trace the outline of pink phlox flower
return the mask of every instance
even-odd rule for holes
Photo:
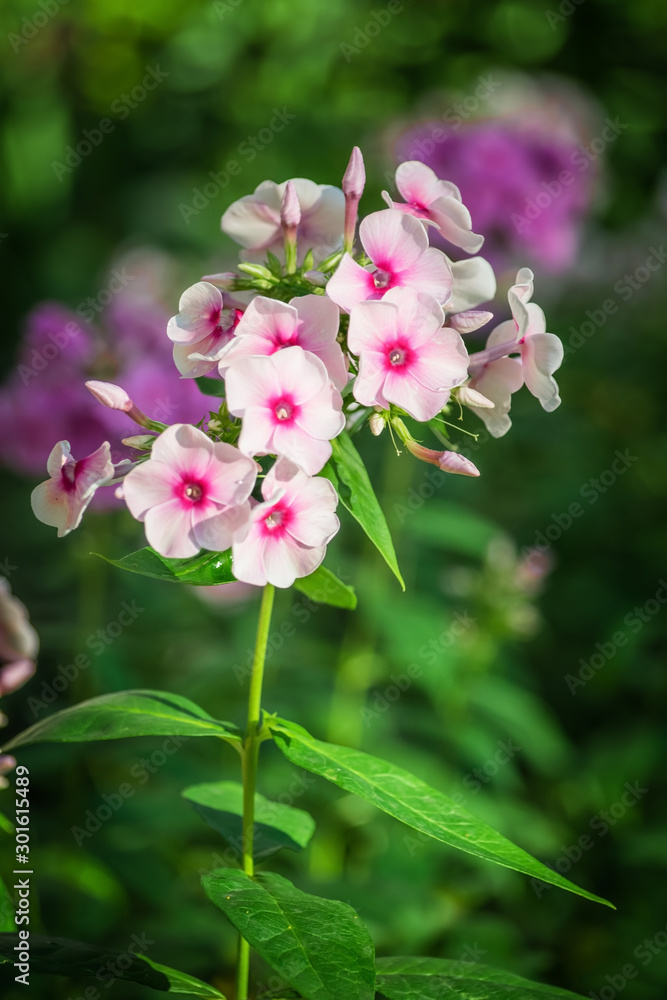
[[[430,295],[442,304],[448,303],[452,289],[452,270],[446,257],[440,250],[430,247],[424,225],[412,216],[391,208],[370,214],[359,225],[359,238],[373,265],[367,268],[357,263],[349,253],[345,254],[327,286],[327,295],[348,313],[355,304],[365,301],[382,299],[391,289],[407,288]]]
[[[320,295],[307,295],[294,298],[288,303],[258,295],[248,306],[236,328],[234,338],[221,353],[219,365],[220,371],[223,375],[231,363],[243,357],[271,355],[289,346],[299,346],[317,356],[324,364],[334,385],[340,390],[346,385],[348,375],[344,355],[337,341],[340,313],[332,300]]]
[[[299,346],[290,346],[268,356],[243,357],[234,362],[226,372],[227,403],[230,413],[243,419],[239,443],[240,450],[250,456],[272,454],[288,458],[309,475],[314,475],[322,469],[332,453],[331,440],[343,430],[345,424],[340,393],[332,384],[324,364],[318,357]]]
[[[179,313],[170,319],[167,328],[167,334],[174,344],[173,354],[176,367],[183,376],[192,378],[204,375],[217,366],[220,353],[232,338],[241,315],[240,309],[225,308],[225,300],[221,292],[209,282],[201,281],[186,289],[179,300]]]
[[[349,349],[360,358],[359,373],[353,385],[354,398],[365,406],[378,405],[387,410],[392,402],[420,421],[426,421],[434,417],[447,403],[451,388],[462,383],[467,375],[468,355],[460,334],[454,330],[443,327],[444,313],[437,301],[430,296],[402,288],[390,290],[381,302],[363,302],[356,305],[351,312],[348,339]]]
[[[259,586],[269,583],[282,588],[290,587],[297,578],[307,576],[316,570],[323,560],[327,545],[339,529],[339,521],[335,513],[339,497],[330,481],[321,477],[311,478],[286,458],[280,458],[268,473],[262,485],[263,502],[254,506],[248,526],[237,536],[232,547],[234,575],[241,581]]]
[[[458,314],[473,311],[482,303],[490,301],[496,296],[496,279],[492,268],[488,261],[481,257],[473,257],[458,261],[451,261],[447,258],[451,269],[453,281],[451,297],[445,306],[448,314]]]
[[[114,476],[114,467],[111,459],[110,446],[107,441],[86,458],[77,461],[72,457],[69,442],[60,440],[52,450],[47,462],[47,470],[51,478],[34,489],[31,496],[31,503],[34,514],[41,522],[58,528],[58,537],[63,537],[79,526],[84,512],[99,487],[110,483]]]
[[[282,260],[284,235],[281,223],[281,208],[288,181],[279,184],[269,180],[261,183],[251,195],[247,195],[230,205],[222,217],[221,228],[246,250],[240,255],[246,260],[261,262],[269,249]],[[297,233],[300,261],[311,248],[317,261],[324,258],[340,247],[344,231],[345,200],[342,190],[330,185],[320,185],[305,178],[293,178],[292,184],[298,198],[300,217]]]
[[[213,443],[201,430],[187,424],[174,424],[162,433],[153,445],[150,459],[131,470],[126,476],[123,485],[123,496],[132,515],[144,523],[147,541],[160,554],[166,557],[187,558],[197,554],[201,549],[223,551],[229,548],[237,531],[245,525],[250,513],[249,498],[255,482],[257,470],[256,464],[229,443]]]
[[[494,404],[492,408],[476,405],[465,398],[461,400],[478,415],[491,435],[495,438],[503,437],[511,427],[510,411],[512,394],[518,391],[524,383],[524,373],[519,359],[507,357],[503,357],[485,364],[481,369],[475,369],[476,373],[470,382],[468,388],[479,393]],[[487,341],[487,347],[493,347],[507,339],[502,329],[497,336],[498,326]]]
[[[503,354],[520,353],[524,382],[531,393],[536,397],[547,412],[551,412],[559,406],[561,401],[553,374],[561,365],[564,354],[562,343],[556,335],[546,332],[546,322],[543,310],[536,304],[530,301],[533,293],[533,273],[527,267],[518,271],[516,283],[509,289],[508,298],[513,318],[497,326],[490,336],[485,351],[478,357],[472,357],[472,374],[484,363],[488,363]]]
[[[413,159],[400,164],[396,171],[395,178],[396,186],[400,194],[405,200],[405,204],[393,201],[387,192],[383,192],[383,196],[389,207],[408,214],[436,226],[444,238],[453,245],[469,253],[477,253],[483,244],[485,238],[472,232],[472,221],[468,209],[463,205],[459,189],[453,183],[439,179],[433,170],[425,164]]]

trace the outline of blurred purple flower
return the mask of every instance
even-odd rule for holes
[[[395,143],[394,150],[397,162],[418,159],[432,168],[439,178],[455,183],[472,217],[474,229],[486,238],[481,252],[497,270],[512,269],[528,260],[555,274],[569,269],[577,256],[583,222],[590,208],[598,167],[595,159],[586,156],[581,147],[588,137],[589,125],[583,125],[587,110],[585,98],[570,88],[543,88],[523,83],[506,103],[494,109],[492,101],[485,106],[486,120],[425,120],[404,130]],[[567,171],[567,183],[562,182]]]
[[[150,418],[166,423],[199,421],[207,413],[206,401],[193,380],[181,379],[173,363],[172,346],[165,333],[170,313],[155,299],[149,275],[140,275],[115,295],[102,314],[100,327],[93,326],[59,303],[47,302],[38,305],[27,317],[24,335],[18,351],[16,368],[0,388],[0,461],[26,475],[42,474],[54,440],[67,440],[75,454],[88,455],[108,439],[115,463],[132,454],[120,441],[137,430],[129,415],[102,407],[84,387],[88,379],[110,380],[122,386]],[[96,502],[114,503],[112,489],[98,492]]]

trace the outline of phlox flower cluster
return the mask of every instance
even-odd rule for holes
[[[481,255],[455,260],[432,242],[434,237],[452,247],[455,255],[476,254],[482,243],[456,185],[439,179],[427,165],[411,160],[398,167],[395,184],[404,200],[370,213],[357,226],[358,208],[365,183],[364,159],[355,147],[340,189],[297,178],[279,185],[267,181],[225,211],[221,228],[243,246],[238,271],[208,276],[182,292],[178,312],[165,325],[175,365],[185,382],[203,378],[201,391],[215,395],[219,408],[197,424],[161,424],[145,415],[121,386],[95,380],[86,385],[98,402],[133,419],[145,432],[127,440],[137,450],[135,459],[114,464],[106,442],[86,458],[74,460],[67,442],[59,442],[48,460],[49,479],[33,492],[34,513],[63,535],[75,528],[97,488],[114,485],[134,517],[143,522],[148,543],[164,559],[187,559],[203,551],[231,551],[234,576],[247,584],[286,587],[317,570],[338,527],[336,491],[329,477],[328,463],[336,460],[335,441],[343,432],[357,433],[367,424],[376,437],[387,426],[396,446],[453,474],[480,475],[451,436],[460,426],[464,406],[478,416],[496,438],[509,430],[511,398],[524,384],[548,412],[561,402],[553,375],[563,359],[561,341],[547,330],[543,311],[532,302],[533,274],[521,268],[508,296],[513,318],[493,328],[484,349],[470,355],[465,337],[488,323],[494,314],[481,307],[496,296],[493,269]],[[422,434],[431,434],[441,446],[433,449],[421,443]]]

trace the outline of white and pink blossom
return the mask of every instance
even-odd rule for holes
[[[132,515],[144,523],[147,541],[163,557],[186,558],[196,555],[201,549],[223,551],[229,548],[235,535],[246,523],[250,514],[249,498],[255,482],[257,470],[255,463],[230,444],[213,442],[200,430],[188,424],[174,424],[154,441],[150,459],[131,470],[124,479],[123,496]]]
[[[241,256],[247,260],[261,262],[269,249],[283,260],[283,229],[281,223],[281,208],[288,181],[280,184],[268,180],[261,183],[251,195],[245,196],[232,204],[224,213],[221,223],[222,229],[246,250]],[[323,259],[341,246],[344,228],[345,200],[342,190],[330,185],[320,185],[304,178],[294,178],[291,182],[298,199],[300,218],[297,233],[300,260],[312,248],[316,260]]]
[[[262,489],[263,502],[254,507],[248,525],[236,538],[232,547],[234,575],[243,582],[260,586],[269,583],[281,588],[290,587],[297,578],[307,576],[316,570],[323,560],[327,545],[339,529],[339,521],[335,513],[338,501],[337,493],[330,481],[321,477],[310,478],[289,460],[281,458],[274,465],[263,482]]]
[[[480,304],[492,300],[496,293],[496,279],[492,268],[488,261],[481,257],[473,257],[459,261],[449,261],[453,279],[451,296],[446,305],[448,314],[459,314],[475,311]]]
[[[334,385],[340,390],[345,386],[348,375],[344,355],[337,341],[340,317],[339,310],[332,300],[320,295],[306,295],[291,299],[289,303],[260,296],[255,297],[245,311],[236,329],[234,338],[221,354],[219,364],[220,373],[224,375],[228,367],[239,358],[253,356],[269,356],[284,348],[297,345],[315,355],[323,362]]]
[[[430,248],[425,226],[412,216],[392,209],[388,209],[370,214],[360,223],[359,236],[365,251],[373,264],[367,268],[361,266],[346,252],[327,286],[327,295],[348,313],[355,304],[365,301],[382,299],[391,289],[404,288],[429,294],[441,304],[448,303],[452,289],[452,269],[445,255],[436,248]]]
[[[447,403],[451,389],[467,379],[468,355],[460,334],[454,330],[443,327],[445,313],[432,296],[398,288],[390,291],[381,302],[361,302],[351,310],[348,343],[351,352],[359,356],[359,372],[353,387],[354,396],[362,405],[388,408],[391,403],[400,407],[417,420],[426,421],[433,418]]]
[[[240,450],[250,456],[272,454],[288,458],[309,475],[314,475],[321,470],[331,455],[331,440],[343,430],[345,422],[341,395],[332,384],[324,364],[318,357],[299,346],[290,346],[269,356],[240,358],[231,365],[226,374],[227,403],[230,413],[243,419],[239,445]]]
[[[483,237],[472,232],[472,221],[468,209],[463,205],[459,189],[452,183],[438,178],[434,171],[424,163],[412,160],[404,162],[397,168],[395,176],[396,187],[406,203],[394,202],[386,191],[383,196],[389,207],[411,215],[421,220],[432,223],[447,241],[469,253],[476,253],[481,247],[484,241]]]
[[[235,328],[242,314],[232,301],[225,302],[225,298],[218,288],[206,281],[200,281],[186,289],[179,300],[179,313],[170,319],[167,328],[167,334],[174,344],[173,354],[176,367],[184,377],[194,378],[204,375],[216,367],[220,353],[233,337]]]
[[[60,440],[53,449],[47,461],[47,470],[51,478],[34,489],[31,496],[32,510],[39,521],[58,529],[58,537],[62,537],[78,527],[85,511],[98,488],[111,482],[114,476],[114,468],[111,458],[109,442],[105,442],[94,452],[85,458],[77,461],[72,457],[69,442]]]

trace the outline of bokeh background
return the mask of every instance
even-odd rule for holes
[[[88,553],[122,554],[142,544],[139,527],[114,508],[89,515],[81,529],[62,541],[30,514],[29,497],[57,437],[96,444],[119,429],[106,426],[81,385],[88,371],[131,381],[136,401],[171,418],[201,404],[170,370],[164,324],[188,283],[233,265],[234,248],[218,227],[223,208],[264,180],[303,176],[338,185],[354,143],[364,150],[369,181],[361,209],[376,210],[399,156],[420,154],[461,187],[501,278],[495,313],[504,317],[503,295],[518,264],[536,271],[536,297],[566,345],[561,409],[548,416],[528,394],[515,398],[513,431],[503,440],[470,443],[481,477],[433,484],[419,464],[366,433],[359,439],[395,535],[409,590],[403,594],[352,523],[346,523],[327,560],[360,593],[357,613],[307,606],[288,592],[277,600],[265,704],[329,738],[355,745],[409,767],[581,885],[615,901],[615,912],[412,837],[409,831],[321,782],[305,783],[269,746],[263,749],[262,792],[289,796],[316,815],[319,832],[306,855],[281,854],[274,864],[303,888],[352,902],[370,925],[381,954],[428,954],[497,964],[601,999],[662,997],[667,984],[664,763],[667,746],[664,658],[667,610],[657,597],[666,574],[667,438],[665,434],[665,84],[667,8],[660,0],[514,0],[361,4],[346,0],[192,0],[6,0],[0,12],[2,141],[0,252],[3,283],[0,412],[3,522],[2,569],[42,638],[37,673],[23,689],[2,699],[8,734],[87,696],[129,687],[157,687],[185,694],[222,719],[243,720],[244,672],[258,605],[254,592],[204,593],[122,575]],[[189,783],[235,777],[236,759],[204,740],[187,742],[173,755],[148,741],[24,750],[32,781],[33,928],[122,950],[143,934],[149,956],[229,988],[235,936],[198,888],[199,874],[222,863],[224,845],[178,795]],[[76,998],[92,983],[32,977],[31,997]],[[96,829],[96,811],[126,782],[134,793]],[[73,316],[80,330],[56,352],[45,347]],[[52,684],[81,653],[91,662],[72,682]],[[143,997],[140,988],[94,984],[103,996]],[[11,885],[11,839],[1,831],[2,874]],[[5,967],[0,973],[7,1000],[26,995]],[[135,620],[116,634],[124,602],[135,608]],[[564,168],[575,178],[559,192],[556,181]],[[12,794],[0,791],[0,809],[11,814]]]

